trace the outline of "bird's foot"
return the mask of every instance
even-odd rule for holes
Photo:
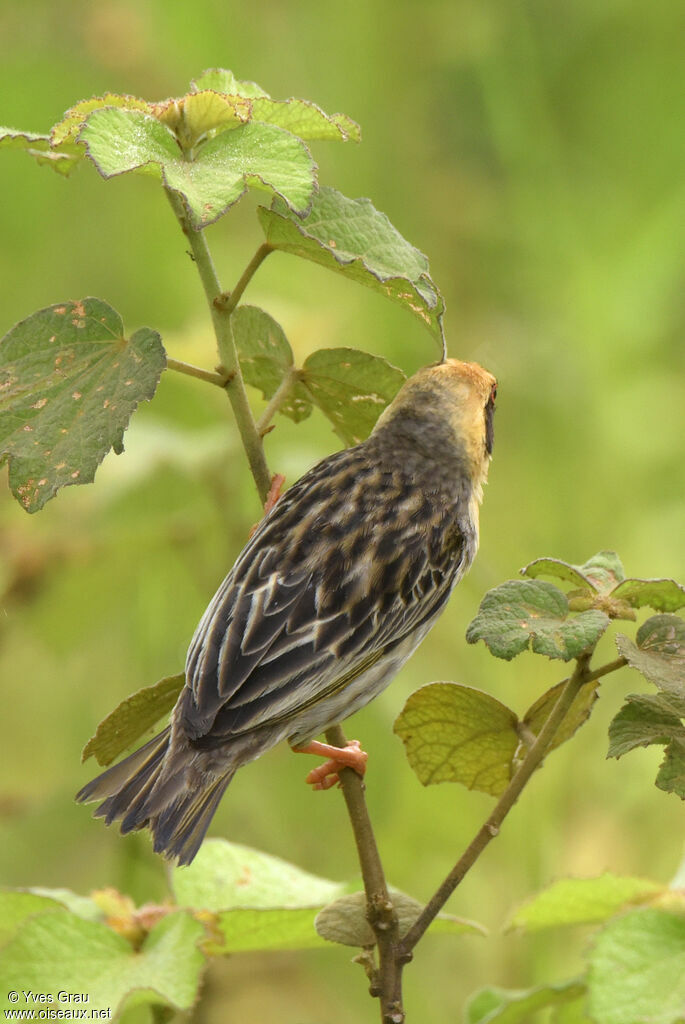
[[[322,756],[326,756],[330,759],[308,772],[305,782],[317,790],[327,790],[339,782],[339,770],[346,767],[352,768],[361,778],[365,774],[368,755],[357,740],[349,740],[344,748],[335,747],[329,744],[314,741],[303,747],[291,747],[294,753],[307,753]]]

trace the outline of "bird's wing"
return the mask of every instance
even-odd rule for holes
[[[446,524],[427,503],[414,501],[410,514],[402,515],[402,502],[407,505],[405,481],[386,473],[384,506],[393,510],[390,523],[378,519],[378,479],[364,479],[378,473],[357,448],[339,454],[337,488],[330,490],[330,462],[319,480],[315,469],[291,489],[265,520],[210,604],[190,647],[186,672],[193,699],[186,701],[183,728],[195,740],[211,731],[213,740],[243,733],[256,726],[290,719],[346,685],[376,662],[386,651],[434,616],[447,598],[464,550],[464,538],[455,523]]]

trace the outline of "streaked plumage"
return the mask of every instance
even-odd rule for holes
[[[292,486],[260,524],[209,605],[190,644],[186,665],[186,685],[173,712],[169,728],[85,787],[76,799],[104,801],[95,813],[110,822],[121,819],[121,832],[150,827],[155,850],[186,864],[194,857],[222,794],[237,769],[284,739],[299,747],[366,704],[386,686],[432,626],[458,580],[470,566],[478,547],[478,511],[491,453],[496,380],[478,365],[448,360],[412,376],[382,415],[368,440],[321,461]]]

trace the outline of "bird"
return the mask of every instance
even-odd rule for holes
[[[118,823],[123,834],[147,827],[152,834],[154,851],[185,865],[193,861],[223,794],[238,769],[286,739],[293,750],[330,757],[306,777],[316,789],[328,789],[345,765],[364,775],[367,754],[356,740],[339,749],[314,739],[361,708],[383,691],[436,622],[455,586],[472,564],[479,543],[479,510],[492,453],[497,379],[478,364],[446,358],[413,374],[382,413],[367,440],[326,457],[298,479],[265,515],[209,603],[187,651],[184,686],[165,730],[82,788],[75,798],[81,802],[102,800],[94,815]]]

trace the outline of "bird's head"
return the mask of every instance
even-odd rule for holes
[[[448,359],[441,363],[422,368],[405,383],[393,401],[382,413],[374,430],[374,435],[383,434],[405,438],[433,456],[440,453],[457,455],[478,493],[486,480],[493,444],[493,422],[497,384],[495,377],[476,363]]]

